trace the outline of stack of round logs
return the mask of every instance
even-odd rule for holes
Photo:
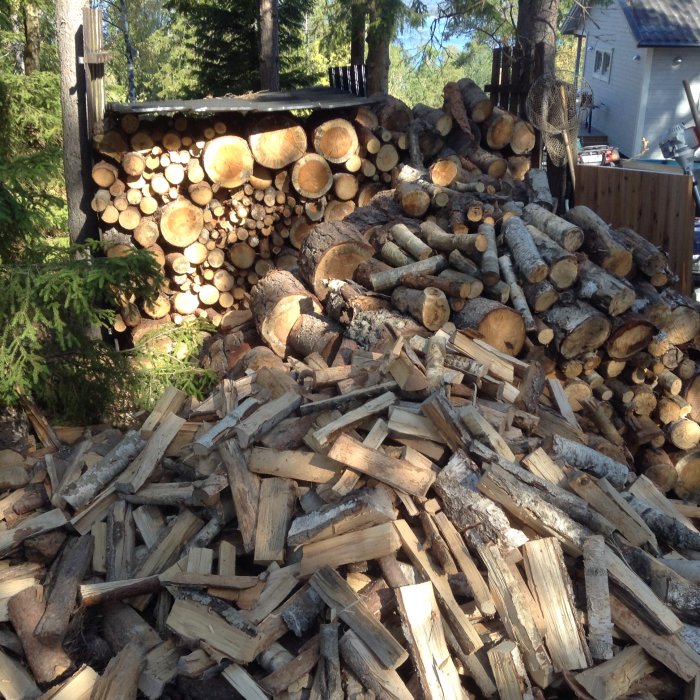
[[[96,187],[91,206],[99,217],[108,256],[120,256],[134,247],[149,249],[161,264],[167,281],[154,303],[146,304],[137,299],[123,299],[114,330],[128,333],[134,340],[161,324],[205,315],[218,326],[228,310],[249,309],[251,288],[270,269],[296,270],[298,250],[316,223],[342,220],[380,191],[395,186],[405,212],[420,217],[430,208],[448,207],[455,227],[465,232],[495,221],[501,214],[497,200],[481,200],[472,193],[504,193],[512,189],[508,182],[521,178],[535,139],[531,125],[496,109],[470,80],[446,85],[444,110],[418,105],[411,111],[403,102],[390,97],[341,116],[314,114],[303,120],[284,113],[243,118],[233,114],[207,119],[181,116],[140,119],[136,114],[112,115],[106,123],[111,127],[95,139],[96,157],[92,175]],[[400,168],[409,160],[413,168]]]
[[[124,299],[115,327],[118,332],[130,329],[134,337],[164,322],[206,315],[218,325],[227,310],[249,308],[250,289],[270,268],[296,269],[296,253],[315,222],[340,220],[391,183],[393,169],[400,162],[399,149],[407,143],[405,129],[412,115],[407,107],[399,102],[372,110],[363,106],[348,119],[311,117],[303,122],[283,113],[247,119],[189,119],[183,116],[144,120],[133,114],[124,115],[96,140],[97,159],[91,175],[97,188],[91,203],[100,220],[108,256],[124,255],[133,246],[150,250],[162,266],[168,280],[155,303],[145,305],[134,299]],[[392,132],[380,125],[380,119],[398,126]],[[390,114],[402,111],[404,120]]]

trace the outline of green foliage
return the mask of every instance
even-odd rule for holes
[[[212,370],[200,368],[198,358],[209,332],[214,331],[214,327],[201,319],[178,326],[173,324],[168,324],[144,336],[133,348],[124,354],[130,364],[132,376],[129,385],[130,400],[136,408],[151,409],[155,403],[169,385],[173,385],[190,395],[202,399],[216,385],[217,377]]]
[[[162,0],[127,0],[131,40],[137,50],[135,62],[135,75],[138,100],[157,100],[174,99],[197,93],[196,65],[197,53],[192,44],[192,30],[184,15],[165,8]],[[105,46],[113,55],[106,68],[106,88],[110,99],[121,101],[126,100],[126,63],[125,44],[117,5],[105,1],[103,8],[105,19]]]
[[[204,0],[171,0],[168,6],[183,14],[192,30],[192,36],[187,43],[197,52],[198,60],[196,67],[200,94],[223,95],[229,93],[239,94],[260,89],[259,66],[259,53],[258,0],[226,0],[216,3],[209,3]],[[303,53],[305,20],[313,5],[313,0],[279,0],[280,85],[285,89],[313,83],[317,77],[310,72],[308,64],[299,60]]]
[[[441,51],[428,47],[422,54],[412,57],[400,44],[394,43],[390,49],[389,93],[411,106],[421,103],[440,108],[443,101],[442,88],[446,82],[457,80],[465,76],[465,70],[460,62],[461,57],[453,46]]]
[[[65,377],[77,378],[84,368],[92,368],[85,375],[88,384],[80,387],[81,396],[89,396],[94,382],[109,369],[108,363],[98,372],[99,357],[105,359],[110,353],[93,337],[88,337],[86,329],[107,327],[111,324],[120,294],[153,298],[154,283],[159,284],[160,271],[152,256],[141,250],[121,258],[94,258],[90,256],[95,244],[62,248],[33,240],[27,241],[20,254],[9,261],[0,257],[0,286],[4,289],[0,299],[0,403],[13,403],[17,393],[32,394],[40,401],[44,398],[58,411],[57,402],[69,398],[57,390],[57,386],[65,386]],[[66,402],[61,412],[75,413],[76,406]],[[74,393],[81,382],[75,381]]]

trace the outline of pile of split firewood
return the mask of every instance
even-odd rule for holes
[[[4,698],[61,698],[229,698],[302,698],[618,697],[629,694],[671,699],[696,692],[700,661],[700,587],[698,506],[669,498],[625,462],[593,449],[556,376],[544,378],[542,362],[514,359],[472,334],[444,328],[426,338],[405,323],[401,336],[394,317],[367,350],[346,337],[301,359],[282,359],[264,345],[245,351],[211,396],[200,403],[171,388],[138,430],[60,431],[74,445],[58,454],[39,451],[27,457],[3,452],[3,486],[15,485],[0,500],[0,674]]]

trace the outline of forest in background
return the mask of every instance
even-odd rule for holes
[[[155,368],[152,347],[131,349],[131,358],[95,340],[101,327],[110,326],[115,290],[154,290],[159,274],[150,257],[139,252],[122,259],[93,258],[94,244],[69,245],[62,159],[61,112],[55,5],[51,0],[0,0],[0,125],[4,137],[0,142],[0,279],[5,292],[0,298],[0,404],[10,405],[23,395],[34,395],[48,411],[77,421],[97,415],[117,397],[146,407],[164,384],[174,381],[189,391],[202,391],[211,378],[192,369],[202,336],[199,328],[180,328],[175,343],[182,350],[167,357],[168,366]],[[384,51],[384,69],[389,61],[387,90],[411,106],[419,102],[440,107],[444,83],[467,76],[484,85],[489,80],[492,47],[512,43],[519,4],[513,0],[449,0],[429,6],[417,0],[410,5],[398,0],[279,0],[279,76],[282,89],[327,83],[327,66],[346,65],[357,55],[358,12],[362,18],[360,50],[369,63],[373,51]],[[261,89],[259,0],[109,0],[96,3],[103,10],[105,48],[112,54],[106,69],[107,101],[154,100],[243,93]],[[558,55],[566,68],[573,66],[573,49],[558,39]],[[120,378],[116,386],[127,387],[135,396],[123,397],[124,390],[105,391],[108,376]],[[568,8],[563,0],[560,15]]]

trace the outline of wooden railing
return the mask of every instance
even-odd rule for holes
[[[334,88],[360,96],[366,96],[366,89],[365,68],[365,64],[355,64],[346,66],[328,68],[329,85]]]

